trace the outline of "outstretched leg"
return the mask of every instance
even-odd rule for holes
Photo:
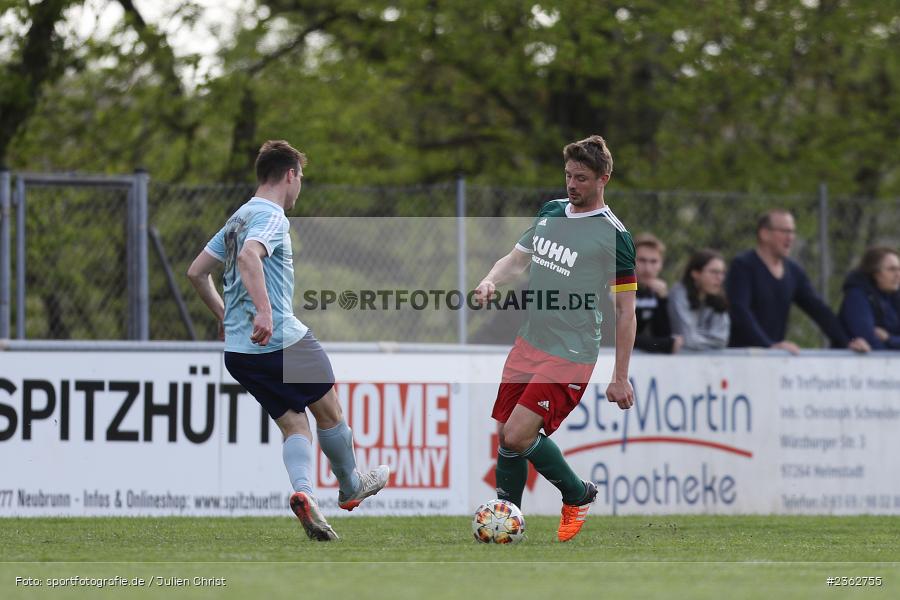
[[[584,499],[585,492],[584,482],[574,472],[566,461],[557,445],[549,438],[539,433],[544,423],[543,418],[524,406],[517,404],[503,429],[500,445],[516,453],[530,461],[541,475],[560,490],[564,503],[574,504]]]
[[[545,421],[541,416],[522,405],[516,405],[503,429],[501,445],[515,452],[528,460],[544,478],[560,490],[563,502],[562,515],[558,536],[561,541],[567,541],[576,535],[583,525],[589,506],[596,496],[596,488],[592,483],[581,480],[570,467],[559,448],[551,439],[539,432]]]
[[[352,431],[345,422],[335,389],[331,388],[321,399],[308,405],[317,422],[317,436],[323,452],[328,459],[332,470],[339,482],[339,507],[351,511],[366,498],[377,493],[387,484],[390,472],[386,465],[382,465],[367,473],[361,475],[357,470],[356,458],[353,446]]]

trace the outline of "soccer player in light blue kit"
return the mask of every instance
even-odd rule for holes
[[[334,376],[329,359],[309,328],[294,316],[292,305],[294,281],[289,222],[284,213],[293,208],[299,195],[306,157],[283,140],[265,142],[256,159],[258,186],[254,197],[238,209],[195,259],[187,272],[191,283],[224,330],[226,369],[255,398],[275,421],[283,434],[283,459],[293,487],[290,506],[311,539],[325,541],[339,539],[321,513],[312,492],[312,450],[310,425],[304,409],[309,408],[316,420],[318,441],[339,483],[339,507],[350,511],[387,484],[390,472],[385,464],[363,475],[357,471],[351,431],[344,420],[334,385]],[[214,286],[210,273],[224,262],[224,301]]]

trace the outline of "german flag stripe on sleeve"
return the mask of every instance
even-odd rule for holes
[[[637,282],[636,275],[632,273],[627,275],[617,275],[612,284],[612,291],[616,293],[628,291],[637,291]]]

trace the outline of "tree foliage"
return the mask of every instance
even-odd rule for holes
[[[248,5],[236,31],[221,34],[220,70],[190,88],[183,82],[200,57],[176,54],[160,28],[146,21],[130,0],[108,3],[125,9],[123,21],[108,37],[62,42],[45,24],[65,17],[65,7],[79,3],[57,0],[35,4],[6,2],[5,12],[18,11],[28,32],[3,59],[3,132],[14,132],[4,149],[6,162],[20,168],[128,171],[141,164],[159,181],[247,180],[258,143],[272,137],[289,138],[311,155],[310,178],[334,182],[402,183],[444,181],[459,173],[494,184],[557,184],[561,145],[595,131],[607,136],[616,157],[616,182],[623,187],[809,191],[822,179],[841,192],[870,195],[899,192],[900,19],[896,0],[718,0],[701,3],[661,3],[649,0],[515,0],[438,2],[434,0],[262,0]],[[185,1],[171,9],[202,20],[202,10]],[[40,68],[34,68],[35,45],[42,49]]]
[[[561,186],[561,146],[595,132],[607,137],[616,160],[612,190],[722,190],[752,193],[713,201],[701,195],[625,194],[623,218],[640,230],[665,218],[667,242],[673,251],[669,275],[677,273],[679,256],[700,244],[732,251],[753,243],[747,215],[770,205],[773,194],[804,194],[795,207],[802,238],[798,252],[812,271],[817,257],[814,193],[819,182],[827,182],[833,194],[864,196],[882,203],[845,202],[833,223],[834,299],[840,275],[869,243],[896,241],[896,227],[883,210],[900,191],[900,2],[896,0],[710,0],[702,3],[610,0],[247,0],[232,29],[219,30],[217,55],[206,57],[173,46],[171,22],[190,28],[209,16],[194,0],[166,2],[163,19],[149,19],[135,0],[0,0],[0,163],[20,170],[124,173],[145,166],[156,183],[251,182],[253,159],[262,140],[285,137],[312,159],[305,173],[312,183],[398,185],[445,182],[462,173],[472,182],[470,215],[529,214],[536,195],[521,188]],[[189,196],[154,194],[150,213],[179,272],[228,211],[220,189]],[[29,314],[44,316],[58,334],[68,310],[105,302],[74,266],[87,263],[75,253],[29,277]],[[436,215],[453,208],[451,194],[440,207],[427,195],[395,193],[395,188],[331,188],[312,209],[375,217],[390,201],[395,214],[420,215],[424,204]],[[29,256],[51,255],[59,239],[101,246],[111,244],[102,221],[49,212],[29,215],[29,228],[62,222],[60,235],[29,237]],[[74,21],[86,5],[122,16],[110,31],[83,35]],[[156,276],[151,285],[158,317],[154,326],[177,319],[174,307],[161,308],[169,293],[164,280]],[[62,333],[75,336],[113,330],[109,323],[82,315]],[[65,200],[89,213],[90,197]],[[204,315],[202,306],[191,305],[196,319]],[[100,270],[101,257],[83,272]]]

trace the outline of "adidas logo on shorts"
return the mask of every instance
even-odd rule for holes
[[[542,408],[547,411],[549,411],[549,400],[543,400],[545,401],[540,401],[536,404]]]

